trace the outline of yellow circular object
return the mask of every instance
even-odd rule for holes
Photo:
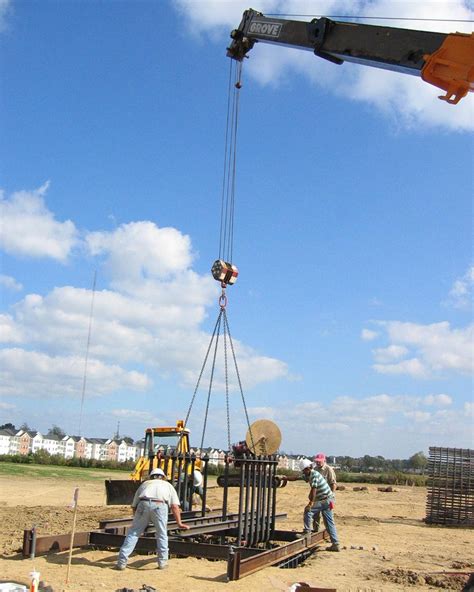
[[[276,424],[272,421],[263,419],[255,421],[247,432],[246,439],[246,444],[253,454],[260,455],[270,455],[275,453],[279,448],[282,439],[280,430]]]

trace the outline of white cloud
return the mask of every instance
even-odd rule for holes
[[[474,265],[471,265],[463,276],[455,281],[449,293],[448,300],[448,304],[449,304],[456,308],[463,309],[472,309],[473,303],[474,277]]]
[[[0,314],[0,342],[7,343],[21,343],[24,338],[21,328],[16,324],[13,318],[9,315],[4,314]]]
[[[371,341],[377,338],[379,334],[375,331],[364,328],[361,332],[361,339],[365,341]]]
[[[0,32],[1,32],[7,29],[7,18],[11,10],[11,1],[9,0],[0,0]]]
[[[414,358],[396,363],[373,364],[373,367],[376,372],[389,375],[408,375],[414,378],[427,378],[428,376],[427,370],[423,363],[418,358]]]
[[[15,409],[15,405],[8,403],[4,402],[0,402],[0,409],[6,410],[9,411]]]
[[[167,278],[170,274],[177,274],[187,271],[192,262],[191,242],[189,237],[184,235],[174,228],[159,228],[154,223],[147,221],[140,221],[122,225],[113,232],[94,232],[87,235],[86,240],[92,255],[105,255],[107,260],[107,266],[115,282],[126,282],[132,289],[132,282],[139,280]]]
[[[428,395],[424,397],[423,401],[425,405],[429,405],[441,407],[446,407],[452,405],[452,397],[448,395],[444,394],[440,394],[436,395]]]
[[[431,412],[417,411],[408,411],[404,413],[405,417],[413,419],[416,422],[425,422],[431,419]]]
[[[1,222],[0,247],[10,254],[39,258],[51,258],[61,262],[65,262],[74,246],[78,243],[78,233],[72,221],[59,222],[47,208],[43,199],[49,186],[49,181],[36,190],[15,192],[8,198],[4,197],[4,192],[0,192],[0,218]]]
[[[396,345],[391,345],[385,348],[378,348],[373,350],[374,360],[375,358],[376,362],[384,364],[392,362],[401,358],[407,355],[408,351],[407,347]]]
[[[0,315],[0,330],[4,344],[21,344],[25,349],[9,353],[10,391],[18,394],[22,389],[26,397],[32,391],[40,393],[46,398],[66,388],[59,360],[80,360],[84,358],[88,338],[92,299],[93,305],[88,374],[98,368],[95,394],[104,394],[121,387],[147,388],[151,383],[141,369],[165,379],[173,378],[187,387],[195,385],[211,336],[201,329],[209,307],[217,298],[217,286],[210,274],[202,277],[191,268],[194,257],[190,238],[174,228],[160,228],[152,222],[142,221],[125,224],[111,232],[95,232],[86,234],[85,244],[91,255],[104,260],[104,265],[98,272],[99,284],[104,284],[109,278],[111,288],[92,291],[71,286],[57,287],[45,295],[30,293],[11,307],[11,314]],[[234,338],[234,346],[244,387],[249,388],[261,383],[289,376],[286,364],[276,359],[262,355]],[[30,372],[44,385],[42,390],[20,374],[14,389],[15,372],[22,373],[11,361],[20,355],[33,361]],[[37,206],[41,202],[41,210],[50,222],[53,218],[40,199],[45,187],[34,196],[28,195],[25,199]],[[224,384],[223,365],[219,362],[214,379],[215,389],[222,389]],[[43,378],[47,374],[52,385],[57,384],[58,388],[51,388]],[[140,373],[134,375],[128,368],[140,368]],[[122,385],[114,378],[119,375],[125,377]],[[229,356],[230,372],[234,372],[232,361]]]
[[[468,374],[473,373],[474,325],[470,325],[465,328],[453,329],[448,322],[435,323],[428,325],[396,321],[382,321],[378,324],[386,329],[389,342],[395,347],[395,351],[403,351],[396,348],[404,348],[407,359],[393,363],[387,360],[375,364],[374,368],[377,372],[385,374],[405,374],[420,378],[437,377],[449,372]],[[375,350],[376,353],[384,350]]]
[[[282,433],[282,450],[311,455],[318,451],[334,454],[380,454],[392,458],[406,458],[418,450],[426,450],[433,445],[468,447],[472,437],[472,422],[468,414],[473,412],[474,404],[468,403],[455,409],[448,409],[453,397],[445,394],[423,396],[415,395],[391,395],[384,393],[366,397],[340,396],[325,404],[313,401],[269,407],[256,415],[272,418],[278,425]],[[427,409],[428,404],[434,408]]]
[[[18,282],[12,277],[7,275],[1,274],[0,275],[0,285],[4,286],[7,289],[14,291],[21,291],[23,288],[22,284]]]
[[[396,125],[425,129],[436,126],[452,130],[474,130],[474,120],[472,108],[472,97],[465,98],[455,107],[437,99],[443,91],[423,82],[418,77],[347,63],[337,66],[316,58],[310,52],[258,43],[250,53],[244,69],[258,84],[277,86],[288,81],[294,73],[303,74],[316,85],[336,94],[373,105]],[[371,3],[326,1],[317,4],[317,13],[325,15],[347,13],[374,16],[447,19],[447,22],[411,21],[370,21],[371,24],[404,28],[445,32],[471,32],[471,23],[452,23],[449,19],[474,19],[474,9],[461,0],[452,1],[440,0],[428,2],[392,2],[388,0],[380,0]],[[200,2],[193,0],[175,0],[175,4],[192,33],[209,35],[216,43],[229,44],[228,33],[239,25],[243,12],[249,5],[244,1],[223,2],[219,0]],[[298,1],[262,0],[257,8],[263,13],[310,14],[315,12],[314,3]]]
[[[80,396],[82,389],[82,385],[84,369],[84,358],[72,356],[50,356],[46,354],[17,348],[0,350],[1,386],[2,395],[38,398],[49,398],[69,396]],[[89,396],[103,395],[121,389],[143,390],[150,387],[150,380],[145,374],[135,371],[127,371],[116,365],[108,365],[96,360],[88,360],[87,391]]]
[[[474,402],[467,402],[464,405],[465,416],[472,416],[474,419]]]
[[[136,424],[142,427],[145,426],[161,426],[166,425],[166,421],[159,417],[148,411],[143,411],[126,408],[119,409],[112,409],[109,414],[119,419],[127,420],[127,424]]]
[[[90,348],[90,358],[124,364],[142,364],[154,369],[164,377],[173,373],[187,386],[194,386],[209,343],[210,336],[199,328],[204,316],[205,306],[213,292],[208,287],[196,292],[194,306],[189,303],[189,296],[182,290],[183,297],[179,299],[180,291],[172,289],[174,280],[170,278],[170,283],[154,283],[153,298],[145,299],[139,289],[137,298],[106,290],[95,293]],[[87,339],[92,295],[90,291],[69,286],[55,289],[45,297],[33,294],[28,295],[14,307],[15,319],[5,316],[3,322],[11,342],[22,340],[55,356],[62,354],[80,356],[84,354]],[[241,376],[246,388],[287,376],[288,372],[287,365],[276,359],[261,355],[234,338],[234,346]],[[220,361],[214,378],[216,388],[221,388],[224,383]],[[233,363],[229,356],[229,375],[235,374]],[[175,302],[169,303],[170,292],[175,295]]]

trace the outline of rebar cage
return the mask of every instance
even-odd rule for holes
[[[428,476],[427,515],[425,519],[427,523],[457,526],[474,526],[474,450],[468,449],[430,447],[430,454],[428,464]]]

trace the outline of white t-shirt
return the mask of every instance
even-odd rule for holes
[[[137,506],[141,498],[155,499],[167,503],[168,506],[175,505],[181,505],[176,491],[172,485],[167,481],[159,478],[148,480],[142,483],[135,494],[132,504],[133,509]]]

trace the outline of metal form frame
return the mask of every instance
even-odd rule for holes
[[[296,567],[315,551],[318,545],[329,538],[326,530],[302,536],[295,532],[275,529],[275,523],[287,514],[276,514],[276,490],[281,482],[276,476],[277,459],[273,456],[255,457],[249,454],[237,459],[226,458],[224,481],[222,510],[205,514],[200,510],[183,512],[182,519],[190,528],[185,531],[179,530],[175,521],[170,518],[168,525],[170,554],[193,557],[227,560],[227,581],[240,579],[268,566]],[[97,530],[75,533],[73,547],[87,547],[116,548],[122,545],[132,518],[101,521]],[[28,557],[53,551],[64,551],[70,548],[70,534],[38,536],[34,529],[24,531],[23,546],[23,556]],[[150,526],[138,540],[136,551],[151,552],[156,550],[155,532]],[[239,487],[238,498],[238,512],[230,513],[228,509],[229,487]],[[182,489],[186,490],[186,482],[182,481]],[[229,470],[232,463],[237,472]]]
[[[428,464],[428,480],[427,515],[425,519],[427,523],[469,527],[474,526],[474,450],[450,448],[430,447],[430,454]]]

